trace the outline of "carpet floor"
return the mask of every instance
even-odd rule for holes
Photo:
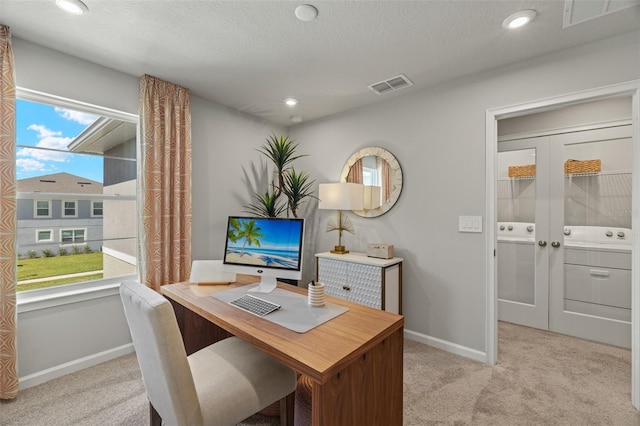
[[[499,323],[499,364],[491,366],[461,357],[409,340],[404,343],[404,425],[640,425],[640,414],[631,406],[631,351],[623,349],[506,323]],[[0,402],[0,424],[8,426],[107,425],[148,425],[148,407],[135,355],[131,354],[22,391],[15,400]],[[254,415],[241,424],[251,426],[274,426],[279,424],[278,418]]]

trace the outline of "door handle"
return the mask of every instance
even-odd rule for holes
[[[606,270],[592,269],[590,269],[590,275],[600,277],[609,277],[610,275],[610,271]]]
[[[547,243],[546,241],[542,240],[541,239],[538,243],[539,246],[542,247],[546,247]]]
[[[553,241],[551,244],[551,245],[553,248],[557,248],[560,247],[560,243],[557,241]]]

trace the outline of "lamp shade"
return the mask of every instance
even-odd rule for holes
[[[370,210],[378,208],[381,206],[381,187],[377,186],[365,185],[364,188],[364,206],[363,206],[365,210]]]
[[[344,210],[362,210],[364,205],[364,185],[353,183],[328,183],[319,185],[319,200],[318,209]]]

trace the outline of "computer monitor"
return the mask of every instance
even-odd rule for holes
[[[260,284],[249,291],[264,293],[272,292],[276,287],[278,278],[300,280],[302,273],[304,226],[304,219],[297,219],[230,216],[227,224],[223,262],[223,271],[261,276]]]

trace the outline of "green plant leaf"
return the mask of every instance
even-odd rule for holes
[[[283,192],[288,200],[288,206],[291,211],[293,216],[297,218],[297,210],[305,201],[305,199],[309,197],[318,199],[313,194],[312,187],[315,181],[313,180],[309,180],[310,175],[304,171],[297,173],[293,167],[284,174],[284,181]]]
[[[265,194],[255,193],[255,198],[254,202],[246,206],[244,206],[245,212],[261,217],[278,217],[285,212],[287,206],[283,204],[276,193],[271,194],[267,191]]]
[[[278,178],[278,182],[275,193],[279,196],[284,188],[284,174],[291,162],[306,155],[295,155],[295,150],[299,146],[286,136],[277,137],[274,133],[267,138],[267,142],[256,150],[266,156],[274,165]]]

